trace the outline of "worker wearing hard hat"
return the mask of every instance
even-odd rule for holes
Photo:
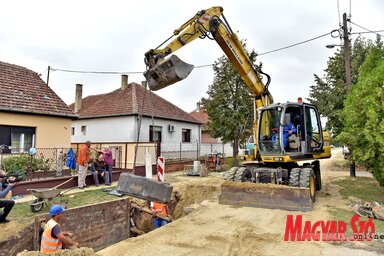
[[[64,208],[59,205],[55,205],[50,208],[49,214],[53,217],[46,223],[42,237],[40,251],[46,253],[52,253],[62,249],[63,243],[70,247],[74,247],[78,248],[80,247],[79,243],[72,241],[73,234],[69,232],[63,232],[58,222],[63,216]]]

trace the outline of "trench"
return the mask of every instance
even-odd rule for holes
[[[143,236],[154,229],[152,219],[152,215],[142,210],[149,208],[149,202],[141,199],[126,196],[126,197],[112,201],[89,205],[66,210],[65,223],[62,223],[63,230],[70,230],[76,234],[76,240],[84,247],[74,250],[62,250],[59,255],[96,255],[97,251],[101,250],[118,242],[138,236]],[[217,200],[220,192],[220,184],[202,184],[197,180],[196,184],[175,184],[171,201],[167,204],[172,217],[172,221],[176,221],[192,212],[199,207],[200,203],[206,200]],[[20,255],[27,256],[46,255],[34,250],[38,249],[39,228],[41,222],[50,218],[47,214],[36,216],[34,222],[23,229],[17,235],[0,242],[0,255]],[[107,213],[112,213],[112,220],[108,221],[100,217]],[[74,225],[75,220],[84,222],[87,225]],[[112,229],[108,231],[108,226]]]

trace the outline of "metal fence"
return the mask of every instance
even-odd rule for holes
[[[196,143],[163,143],[159,144],[149,143],[141,143],[136,147],[135,143],[104,143],[93,144],[92,148],[96,149],[101,149],[104,145],[108,145],[113,152],[114,168],[132,169],[134,164],[141,166],[145,165],[145,155],[151,155],[151,160],[152,164],[156,164],[156,158],[160,155],[169,160],[191,160],[200,159],[211,153],[222,153],[227,156],[232,156],[232,146],[229,144],[222,144]],[[4,153],[0,153],[0,168],[8,173],[18,171],[24,172],[29,179],[39,178],[68,176],[76,174],[75,170],[70,170],[66,165],[66,161],[69,148],[36,148],[36,154],[32,156],[27,153],[24,149],[11,149],[11,152]],[[80,148],[81,144],[71,144],[77,159],[77,153]],[[136,150],[136,164],[134,157]]]
[[[63,176],[70,175],[70,171],[63,172],[69,168],[65,166],[66,162],[67,154],[69,148],[36,148],[36,155],[30,155],[26,153],[24,149],[17,149],[13,148],[10,153],[4,153],[0,154],[0,168],[8,173],[15,173],[22,174],[27,176],[31,176],[32,172],[37,173],[51,172],[50,176]]]
[[[161,143],[161,155],[167,159],[174,160],[190,160],[199,159],[211,153],[222,153],[228,156],[232,155],[232,151],[233,147],[229,144],[200,143],[194,142],[196,143]]]

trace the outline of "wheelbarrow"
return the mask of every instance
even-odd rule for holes
[[[48,202],[55,198],[64,194],[73,188],[66,189],[63,193],[63,190],[57,188],[67,183],[73,179],[73,178],[70,179],[52,188],[29,189],[26,189],[37,198],[33,200],[33,201],[29,203],[32,212],[39,212],[43,209],[44,205],[45,204],[48,208]]]

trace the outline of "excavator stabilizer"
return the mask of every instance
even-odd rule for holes
[[[194,67],[193,65],[186,63],[179,59],[176,55],[172,55],[168,59],[161,62],[145,72],[144,75],[148,83],[149,88],[154,91],[156,91],[186,78],[190,74]]]
[[[222,204],[253,207],[273,209],[279,209],[293,211],[309,211],[313,210],[314,205],[310,197],[309,188],[304,188],[292,187],[281,185],[265,184],[246,182],[237,182],[225,181],[221,187],[221,193],[219,197],[219,203]]]
[[[148,199],[152,201],[167,203],[169,202],[173,191],[173,187],[162,183],[155,180],[127,173],[122,173],[119,178],[117,189],[118,193],[127,194],[131,196],[136,197],[147,200]]]

